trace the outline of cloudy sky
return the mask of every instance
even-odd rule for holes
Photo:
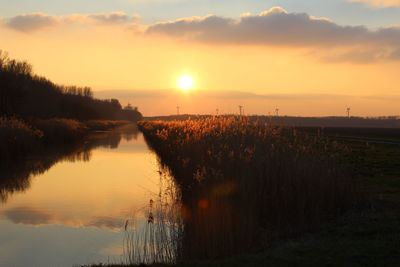
[[[346,107],[351,106],[355,116],[400,115],[400,0],[312,0],[308,1],[290,0],[133,0],[28,0],[0,0],[0,49],[8,51],[11,57],[26,60],[33,64],[36,72],[49,78],[58,83],[91,86],[99,97],[118,97],[124,105],[129,101],[146,115],[169,114],[176,112],[176,104],[181,107],[182,112],[199,113],[232,112],[237,112],[237,105],[244,105],[247,114],[269,114],[278,106],[283,115],[344,115]],[[177,91],[177,79],[184,73],[194,78],[194,88],[189,92]]]

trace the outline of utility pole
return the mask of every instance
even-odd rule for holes
[[[346,111],[348,119],[349,117],[350,119],[350,112],[351,108],[349,107],[347,107]]]
[[[216,115],[218,115],[219,111],[218,107],[216,110]]]
[[[276,116],[278,117],[279,115],[279,108],[276,108],[275,111]]]
[[[179,115],[180,106],[179,108],[179,106],[175,107],[177,108],[177,115]]]
[[[239,113],[241,117],[242,113],[243,106],[239,105],[238,108],[239,106]]]

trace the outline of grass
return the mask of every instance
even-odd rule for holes
[[[394,128],[383,128],[353,127],[323,127],[325,128],[317,127],[300,127],[301,131],[313,134],[318,134],[318,132],[322,132],[324,136],[334,137],[350,138],[368,140],[373,140],[393,142],[400,142],[400,127]]]

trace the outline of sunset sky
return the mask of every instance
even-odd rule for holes
[[[181,113],[215,113],[217,108],[220,113],[238,113],[238,105],[243,105],[246,114],[272,114],[277,106],[281,115],[316,116],[345,115],[346,107],[351,107],[354,116],[400,115],[400,0],[312,0],[308,1],[290,0],[121,0],[0,0],[0,49],[9,52],[10,57],[26,60],[33,64],[35,72],[60,84],[92,87],[97,97],[107,98],[118,97],[125,106],[128,102],[137,107],[145,115],[158,115],[175,114],[177,105],[181,106]],[[186,91],[178,89],[178,78],[186,74],[194,79],[194,88]]]

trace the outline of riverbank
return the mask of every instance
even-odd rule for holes
[[[29,156],[29,154],[42,149],[45,146],[60,144],[67,144],[75,142],[92,132],[97,131],[108,131],[132,123],[128,121],[92,120],[94,121],[80,121],[69,119],[59,119],[59,118],[44,120],[37,119],[26,121],[14,118],[1,117],[0,120],[0,142],[2,145],[0,148],[0,159],[10,159],[23,158]]]

